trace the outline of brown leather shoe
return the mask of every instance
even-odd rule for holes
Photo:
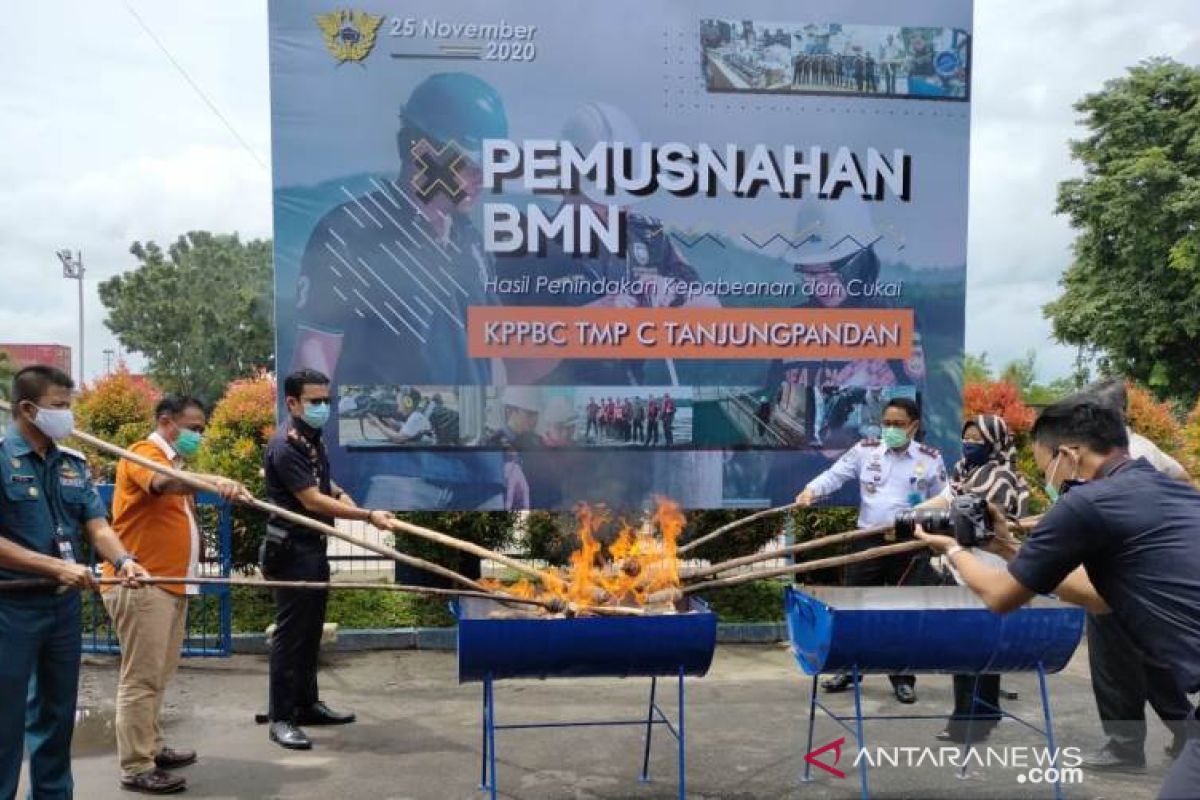
[[[186,781],[183,777],[174,775],[159,768],[155,768],[133,776],[122,776],[120,783],[121,787],[128,791],[157,795],[172,794],[184,791],[186,787]]]
[[[197,753],[191,750],[177,749],[164,747],[155,756],[155,762],[156,766],[162,769],[174,769],[184,767],[195,763],[197,759]]]

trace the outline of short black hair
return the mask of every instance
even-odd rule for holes
[[[1127,414],[1128,402],[1126,383],[1124,379],[1118,377],[1101,380],[1085,388],[1083,394],[1091,396],[1102,405],[1109,406],[1123,417]]]
[[[285,397],[300,399],[302,395],[304,387],[310,385],[327,386],[331,383],[329,377],[317,370],[308,368],[304,368],[294,371],[285,377],[284,388]]]
[[[61,370],[47,365],[30,365],[17,372],[13,379],[12,386],[12,401],[14,405],[26,401],[36,403],[44,397],[52,385],[70,390],[74,389],[75,385],[71,377]]]
[[[910,420],[915,421],[920,421],[921,413],[920,407],[915,400],[905,397],[896,397],[889,400],[884,409],[885,413],[888,408],[898,408],[906,412]]]
[[[1045,408],[1034,423],[1032,435],[1034,441],[1053,451],[1064,445],[1082,445],[1100,455],[1106,455],[1115,450],[1128,448],[1129,442],[1123,416],[1110,406],[1092,397],[1076,397],[1060,401]]]
[[[200,400],[190,395],[167,394],[157,404],[155,408],[155,419],[165,415],[175,416],[192,407],[199,409],[202,413],[206,413],[205,407]]]

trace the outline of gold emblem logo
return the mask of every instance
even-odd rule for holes
[[[315,17],[318,26],[321,30],[326,47],[339,64],[349,61],[360,62],[368,56],[374,47],[378,30],[384,19],[384,16],[374,16],[363,11],[340,10]]]

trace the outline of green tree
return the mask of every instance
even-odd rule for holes
[[[6,351],[0,349],[0,399],[10,400],[12,381],[17,371],[17,367]]]
[[[164,252],[155,242],[135,242],[129,250],[140,264],[135,269],[99,284],[99,295],[109,314],[105,324],[126,348],[146,355],[149,373],[165,391],[191,393],[212,401],[218,399],[229,382],[273,367],[272,280],[271,243],[262,239],[242,243],[237,235],[220,235],[199,231],[182,236]]]
[[[984,383],[992,381],[992,369],[985,351],[978,355],[970,354],[964,354],[963,369],[963,383]]]
[[[1059,184],[1058,212],[1067,215],[1079,233],[1074,246],[1074,261],[1061,278],[1062,296],[1043,307],[1058,340],[1086,348],[1100,356],[1101,367],[1146,384],[1158,395],[1190,403],[1200,390],[1200,284],[1200,216],[1200,69],[1165,59],[1146,60],[1075,104],[1090,135],[1071,144],[1072,156],[1084,166],[1084,176]]]

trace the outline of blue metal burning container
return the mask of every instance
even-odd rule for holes
[[[1012,672],[1037,672],[1044,725],[1041,729],[1005,710],[980,700],[977,679],[972,708],[986,707],[999,716],[1014,719],[1044,737],[1054,766],[1058,763],[1046,676],[1064,668],[1080,641],[1085,621],[1085,610],[1043,596],[1003,617],[988,610],[967,587],[942,587],[866,587],[787,589],[785,597],[787,622],[794,655],[803,671],[811,677],[807,746],[803,781],[812,780],[812,764],[841,776],[845,775],[815,759],[813,740],[817,711],[821,710],[854,737],[861,753],[866,747],[864,719],[904,720],[941,718],[937,715],[863,715],[860,677],[865,674],[946,673],[976,675]],[[818,697],[818,675],[841,671],[851,676],[855,714],[850,716],[832,711]],[[862,798],[869,798],[867,759],[857,759]],[[972,719],[968,719],[963,753],[971,746]],[[1061,797],[1061,782],[1055,782],[1055,797]],[[966,758],[959,775],[966,778]]]
[[[635,617],[584,617],[557,619],[520,618],[490,619],[487,615],[503,607],[493,601],[476,598],[462,598],[457,605],[459,682],[483,681],[488,675],[493,679],[567,677],[644,677],[685,675],[702,676],[709,670],[715,649],[717,618],[701,601],[693,601],[692,613]]]
[[[789,587],[785,596],[789,634],[797,660],[808,675],[857,669],[861,673],[893,674],[902,672],[991,673],[1038,670],[1039,665],[1048,673],[1058,672],[1066,665],[1081,639],[1086,612],[1049,598],[1036,598],[1030,605],[1004,616],[993,613],[966,587],[809,588],[806,592]]]
[[[458,622],[458,658],[460,682],[483,682],[481,787],[495,800],[497,796],[495,731],[517,729],[616,726],[637,726],[646,728],[641,781],[649,781],[649,759],[653,726],[662,724],[677,742],[679,799],[684,800],[686,791],[685,676],[701,676],[707,673],[715,651],[717,618],[702,601],[691,599],[689,613],[622,617],[587,617],[555,619],[494,615],[508,608],[491,600],[464,597],[453,605]],[[651,677],[651,687],[646,715],[638,719],[545,723],[497,724],[494,682],[500,679],[555,677]],[[671,676],[677,680],[678,718],[672,723],[656,700],[658,678]]]

